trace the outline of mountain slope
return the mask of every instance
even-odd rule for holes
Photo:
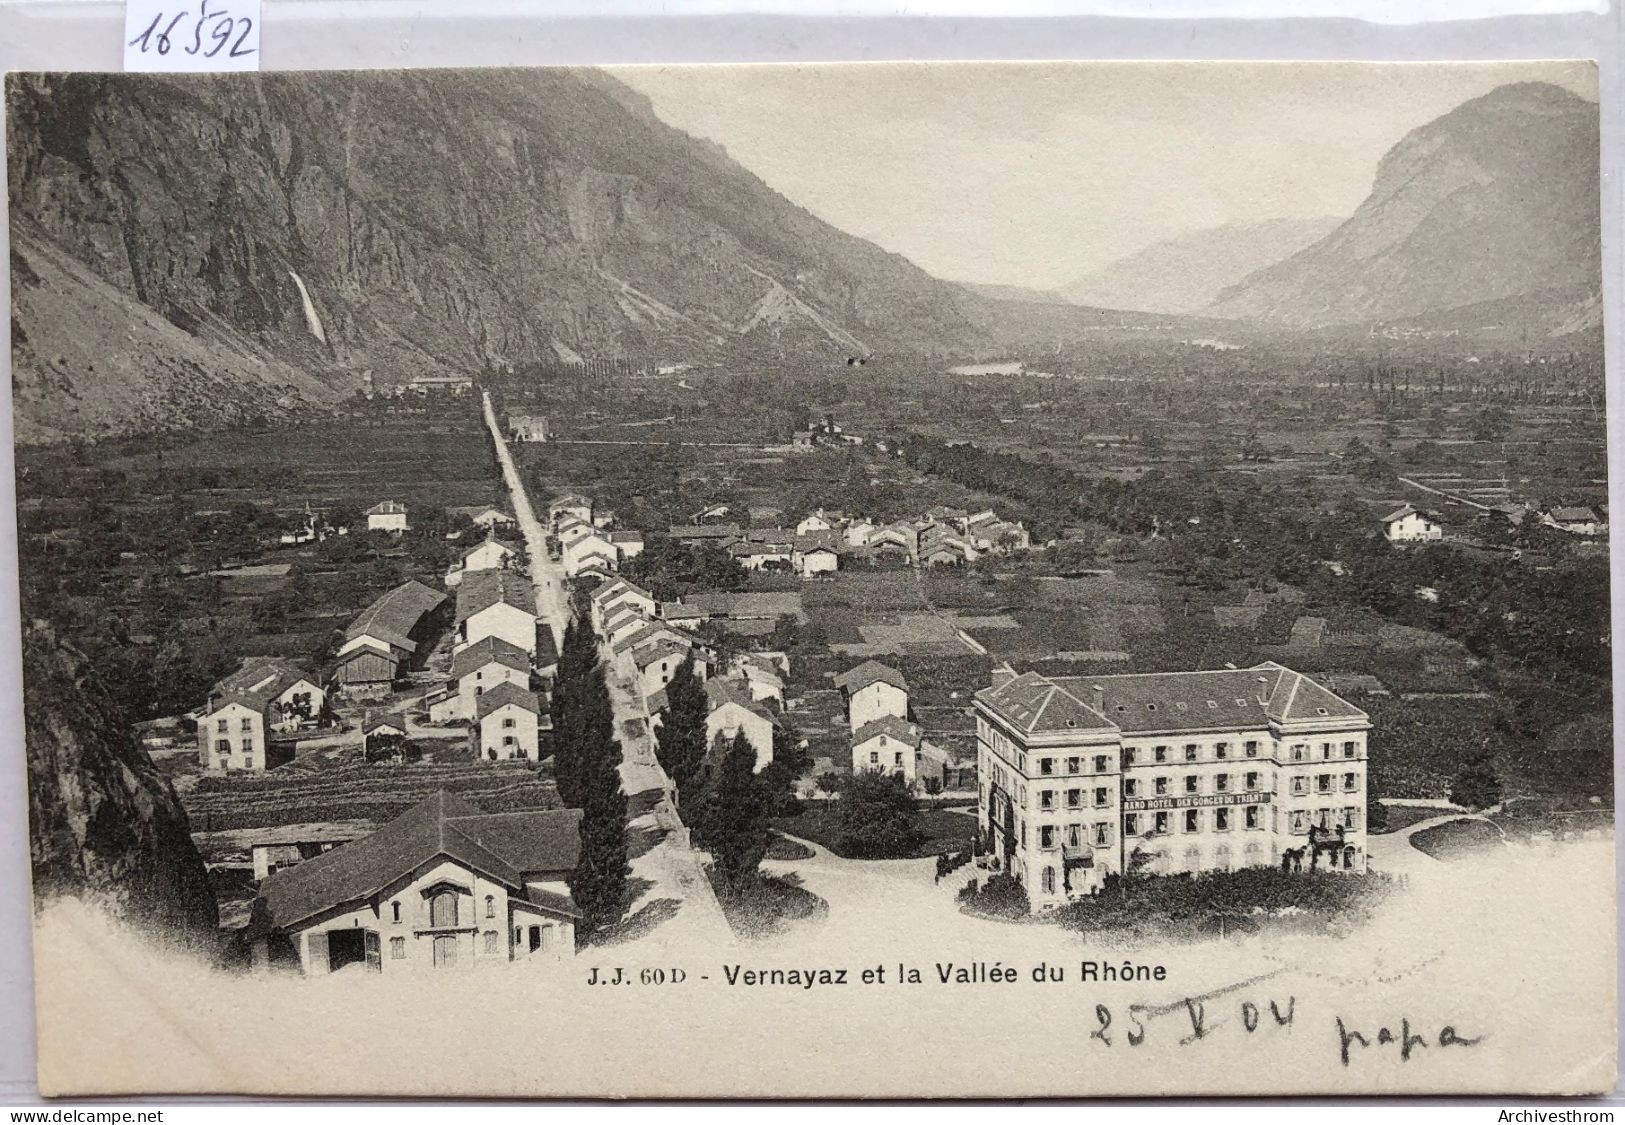
[[[220,330],[341,390],[368,367],[381,382],[422,371],[584,356],[708,353],[737,349],[844,355],[856,349],[949,349],[976,336],[964,307],[977,299],[869,243],[838,231],[782,198],[712,145],[661,124],[644,97],[594,70],[375,72],[213,77],[12,74],[8,80],[9,200],[34,254],[51,243],[113,289],[154,310],[180,330],[212,346]],[[38,354],[28,354],[25,375],[45,383]],[[17,307],[25,333],[38,309]]]
[[[1330,217],[1273,219],[1255,223],[1236,223],[1180,234],[1110,263],[1060,288],[1063,296],[1074,303],[1099,307],[1167,313],[1192,313],[1206,308],[1222,291],[1257,270],[1283,260],[1332,231],[1341,220]]]
[[[1595,294],[1600,283],[1598,148],[1599,106],[1544,82],[1500,87],[1409,133],[1381,160],[1370,195],[1340,228],[1279,264],[1258,271],[1223,293],[1208,313],[1302,327],[1396,320],[1516,298],[1531,297],[1528,329],[1549,332],[1558,327],[1542,309],[1566,303],[1563,293]]]

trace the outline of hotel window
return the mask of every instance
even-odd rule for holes
[[[494,896],[488,894],[485,898],[485,918],[492,918],[495,916],[494,903]]]
[[[1125,779],[1123,783],[1123,790],[1125,797],[1133,798],[1137,795],[1138,783],[1136,779]]]
[[[1055,846],[1054,835],[1054,826],[1048,825],[1044,825],[1039,827],[1039,846],[1043,849],[1050,849]]]
[[[1215,831],[1227,831],[1231,828],[1230,819],[1231,809],[1221,807],[1214,810],[1214,827]]]
[[[514,944],[516,948],[523,944],[523,934],[524,932],[522,927],[515,927],[514,932]]]
[[[1161,811],[1154,814],[1154,831],[1159,834],[1165,834],[1169,832],[1169,813],[1165,811]]]
[[[1200,832],[1201,828],[1201,817],[1200,810],[1190,809],[1185,812],[1184,822],[1185,832],[1190,833]]]
[[[1258,789],[1260,776],[1256,770],[1246,773],[1245,784],[1247,790],[1253,791]]]
[[[1329,760],[1331,756],[1332,746],[1328,741],[1321,744],[1322,760]]]
[[[1040,760],[1040,773],[1045,776],[1054,774],[1054,758],[1044,758]]]
[[[1346,829],[1353,830],[1358,828],[1358,809],[1355,807],[1344,807],[1342,814],[1342,826]]]
[[[1154,761],[1157,763],[1163,763],[1167,761],[1168,748],[1165,746],[1157,746],[1153,748]]]
[[[1080,772],[1081,759],[1077,757],[1072,757],[1067,759],[1066,764],[1066,772],[1069,774],[1076,774]]]
[[[1132,766],[1135,760],[1135,751],[1131,748],[1125,748],[1123,752],[1123,763],[1125,767]]]
[[[498,936],[496,930],[486,930],[484,936],[484,941],[485,953],[490,954],[496,954],[498,951]]]
[[[1219,742],[1215,744],[1215,755],[1217,759],[1222,760],[1226,759],[1228,755],[1228,743],[1224,742]]]
[[[1246,829],[1259,829],[1261,826],[1261,807],[1257,805],[1250,805],[1245,808],[1244,817],[1244,821]]]
[[[1055,872],[1053,867],[1044,867],[1042,875],[1042,884],[1043,892],[1047,894],[1053,894],[1055,891]]]
[[[1318,774],[1316,780],[1316,791],[1322,793],[1326,793],[1332,791],[1332,775],[1328,774]]]
[[[1357,753],[1357,743],[1353,741],[1345,741],[1343,744],[1343,756],[1346,758],[1354,758]]]
[[[1251,758],[1257,756],[1259,743],[1255,740],[1249,740],[1244,743],[1244,750],[1245,756]]]
[[[1160,796],[1168,794],[1168,778],[1160,776],[1154,779],[1154,787],[1156,795]]]
[[[1291,780],[1291,792],[1295,795],[1300,795],[1307,794],[1308,790],[1308,780],[1307,776],[1294,776]]]
[[[1327,808],[1317,809],[1317,819],[1319,827],[1323,829],[1328,829],[1333,828],[1334,810]]]
[[[399,902],[394,902],[391,904],[392,910],[392,921],[398,925],[401,921],[401,907]]]
[[[390,939],[390,945],[391,959],[404,959],[406,955],[405,941],[404,937],[395,937]]]
[[[1067,808],[1079,808],[1082,802],[1082,791],[1079,789],[1068,789],[1066,797]]]
[[[1186,744],[1184,748],[1185,761],[1193,761],[1197,760],[1198,754],[1198,744]]]
[[[1103,755],[1097,755],[1094,759],[1094,768],[1096,773],[1105,772],[1109,769],[1107,756]]]
[[[1291,747],[1291,761],[1298,762],[1306,760],[1308,747],[1302,743]]]
[[[1184,779],[1184,788],[1186,793],[1193,794],[1199,792],[1199,778],[1195,775],[1187,775]]]
[[[1124,832],[1126,836],[1132,836],[1138,834],[1138,815],[1132,813],[1124,815]]]
[[[1097,787],[1094,791],[1094,805],[1097,807],[1105,807],[1109,801],[1108,790],[1104,787]]]
[[[1358,775],[1354,773],[1347,773],[1343,775],[1343,789],[1346,791],[1355,791],[1358,787]]]
[[[1094,825],[1093,838],[1094,844],[1098,846],[1109,846],[1110,838],[1109,825],[1105,823],[1098,823]]]
[[[1230,777],[1228,774],[1219,774],[1215,776],[1215,792],[1222,793],[1228,791],[1229,787]]]
[[[1297,835],[1305,834],[1307,830],[1307,810],[1293,810],[1290,814],[1290,830],[1292,834]]]
[[[1054,808],[1054,791],[1050,790],[1042,790],[1039,795],[1041,809],[1048,810]]]
[[[1080,845],[1080,825],[1076,824],[1072,824],[1067,827],[1067,846],[1076,847]]]

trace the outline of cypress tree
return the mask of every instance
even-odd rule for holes
[[[734,886],[755,874],[769,843],[769,796],[755,773],[756,750],[741,732],[726,747],[697,821],[699,842],[713,854],[718,872],[729,886]]]
[[[583,913],[581,928],[586,935],[618,921],[625,907],[629,868],[626,842],[627,802],[620,780],[621,747],[613,735],[613,719],[610,700],[602,669],[595,666],[584,680],[575,705],[582,740],[579,744],[582,819],[580,826],[580,857],[569,881],[573,897]]]
[[[706,726],[708,703],[703,683],[697,676],[691,655],[679,665],[666,687],[667,705],[657,737],[656,756],[660,765],[677,789],[680,808],[689,805],[697,791],[706,751]]]

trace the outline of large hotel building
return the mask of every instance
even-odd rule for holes
[[[1021,882],[1035,911],[1097,892],[1110,873],[1172,874],[1275,864],[1364,871],[1368,715],[1308,677],[1272,662],[1250,668],[1195,672],[1068,677],[996,671],[993,685],[976,694],[980,818],[994,863]]]

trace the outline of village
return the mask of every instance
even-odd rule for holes
[[[422,484],[334,505],[329,490],[277,495],[281,517],[219,552],[218,582],[286,588],[287,554],[363,570],[371,590],[310,659],[247,646],[216,658],[231,667],[180,713],[141,721],[138,735],[178,788],[215,881],[223,928],[244,965],[322,972],[565,962],[584,946],[682,934],[717,943],[817,926],[832,913],[906,909],[842,891],[890,871],[891,899],[940,926],[1030,912],[1079,920],[1103,891],[1130,881],[1262,869],[1283,875],[1409,876],[1429,832],[1507,826],[1499,793],[1481,800],[1420,754],[1372,772],[1369,742],[1397,721],[1424,747],[1481,704],[1476,659],[1442,634],[1318,610],[1302,589],[1275,580],[1208,582],[1156,529],[1131,552],[1090,528],[1032,527],[1032,503],[942,481],[943,459],[972,449],[889,427],[865,433],[818,413],[784,439],[684,445],[647,435],[648,467],[537,410],[511,379],[443,378],[357,396],[361,416],[441,435],[469,467],[469,485]],[[1405,503],[1363,502],[1366,536],[1397,558],[1444,542],[1519,566],[1546,556],[1556,535],[1584,553],[1608,534],[1595,506],[1513,504],[1500,492],[1418,475]],[[590,815],[561,796],[560,701],[561,663],[576,631],[586,635],[612,711],[628,879],[609,917],[586,923],[573,892]],[[724,873],[716,809],[734,747],[754,774],[752,830],[767,842],[742,876]],[[1562,834],[1538,802],[1523,810],[1531,833]],[[676,459],[671,488],[653,494],[639,482]],[[703,747],[694,761],[675,750],[686,722]],[[722,457],[723,472],[694,476],[695,459]],[[1329,558],[1329,581],[1353,564]],[[834,471],[836,487],[805,483]],[[906,871],[873,859],[911,859]]]

